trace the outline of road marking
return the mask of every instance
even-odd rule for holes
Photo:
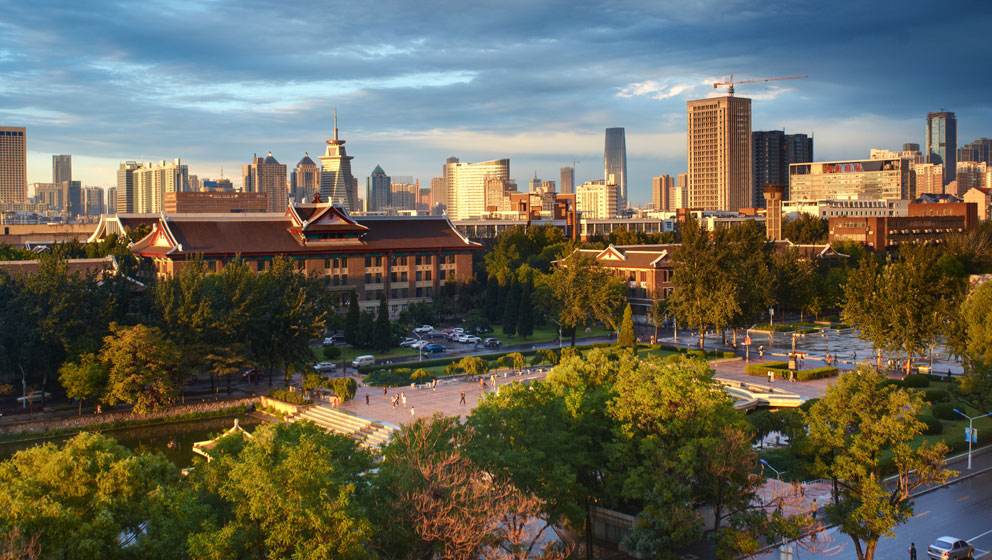
[[[928,510],[916,514],[912,517],[915,519],[916,518],[920,518],[930,514],[930,510]]]
[[[967,540],[966,542],[970,543],[975,540],[977,540],[991,533],[992,533],[992,529],[989,530],[984,532],[972,538]]]

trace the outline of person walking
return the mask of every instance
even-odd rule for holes
[[[461,393],[460,391],[460,399],[459,404],[462,405],[466,405],[466,394],[463,390]]]
[[[416,415],[415,407],[411,407],[410,410],[410,415],[411,417],[415,417]]]
[[[912,560],[917,560],[917,553],[915,545],[915,542],[911,542],[911,544],[909,548],[909,559]]]
[[[384,386],[383,389],[383,395],[387,395],[388,393],[388,386]]]
[[[370,397],[368,393],[366,393],[365,396],[366,405],[369,406],[370,406]]]
[[[402,392],[400,394],[400,398],[402,406],[406,408],[407,403],[407,399],[405,394],[406,393]]]

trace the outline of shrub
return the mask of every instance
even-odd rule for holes
[[[942,422],[932,415],[924,414],[917,417],[920,421],[926,424],[925,435],[938,435],[943,433],[944,427]]]
[[[379,386],[391,386],[408,385],[411,381],[411,372],[410,368],[397,368],[395,369],[379,369],[367,375],[365,381],[368,385]]]
[[[340,348],[333,346],[324,346],[322,349],[322,354],[325,360],[332,362],[336,360],[341,357],[341,352]]]
[[[455,362],[450,363],[445,369],[446,375],[452,375],[461,372],[471,375],[480,375],[486,372],[486,362],[481,357],[475,356],[467,356]]]
[[[894,379],[887,379],[882,381],[881,386],[890,386],[900,388],[904,388],[905,386],[902,380]]]
[[[950,400],[950,395],[946,390],[938,389],[929,389],[924,392],[924,397],[927,402],[933,403],[937,403],[946,402]]]
[[[354,398],[354,397],[357,392],[357,382],[352,377],[338,377],[330,380],[330,387],[341,402],[346,402]]]
[[[426,382],[431,380],[435,377],[427,370],[422,368],[419,368],[413,372],[410,376],[410,380],[417,383]]]
[[[953,411],[957,406],[951,403],[942,402],[932,405],[932,413],[936,418],[944,420],[955,420],[959,418],[957,414]]]
[[[796,374],[796,379],[799,381],[805,381],[837,376],[838,370],[836,367],[828,366],[823,367],[803,370],[799,370]]]
[[[930,379],[928,375],[918,374],[907,375],[903,380],[903,386],[907,388],[924,388],[929,387]]]
[[[291,390],[284,388],[272,390],[268,395],[270,398],[291,404],[296,404],[298,405],[306,403],[306,399],[302,392],[292,391]]]
[[[768,362],[747,364],[746,371],[747,375],[762,377],[766,376],[769,369],[777,370],[786,369],[788,364],[787,362],[778,361],[774,362]]]
[[[807,400],[800,405],[800,409],[805,412],[808,412],[813,405],[820,399],[816,398],[813,398],[808,400]]]

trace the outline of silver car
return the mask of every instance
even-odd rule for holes
[[[949,536],[944,536],[937,539],[928,547],[927,552],[930,559],[935,560],[945,560],[974,559],[974,547],[964,540]]]

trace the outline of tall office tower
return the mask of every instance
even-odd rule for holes
[[[375,211],[384,210],[392,205],[391,196],[391,178],[384,171],[378,163],[367,180],[367,191],[368,211]]]
[[[87,216],[100,216],[105,212],[104,195],[104,188],[91,186],[82,188],[82,202],[83,214]]]
[[[751,100],[743,97],[726,96],[721,97],[687,101],[688,123],[687,145],[688,157],[688,206],[695,209],[736,211],[752,204],[751,111]]]
[[[10,127],[0,126],[0,203],[27,203],[27,192],[28,186],[26,168],[26,130],[22,127]]]
[[[69,215],[74,217],[85,214],[85,210],[82,192],[82,186],[80,181],[62,181],[64,191],[68,194],[66,196],[69,203],[67,211]]]
[[[668,211],[673,210],[672,203],[672,199],[675,189],[675,179],[671,176],[666,174],[659,176],[652,177],[652,205],[654,210],[659,211]]]
[[[560,168],[560,194],[573,194],[575,185],[574,181],[575,177],[575,170],[573,166],[565,166]]]
[[[455,161],[450,163],[450,157],[448,162],[445,166],[445,177],[448,188],[447,199],[447,215],[454,220],[463,220],[483,216],[485,212],[485,182],[488,175],[509,181],[510,159],[495,160],[473,163]]]
[[[52,183],[59,185],[66,181],[72,181],[72,171],[71,154],[58,154],[52,156]]]
[[[582,183],[576,189],[576,210],[581,213],[583,218],[590,219],[610,219],[616,217],[621,209],[616,205],[620,197],[618,193],[619,189],[618,185],[601,180]]]
[[[420,188],[418,183],[410,182],[391,182],[389,186],[389,203],[381,208],[391,207],[397,210],[416,210],[417,204],[417,199]]]
[[[984,162],[992,167],[992,139],[988,138],[980,138],[965,145],[958,150],[957,162],[965,161],[970,162]]]
[[[605,133],[604,162],[604,180],[607,184],[612,182],[618,186],[618,197],[617,206],[621,211],[627,209],[628,196],[627,163],[625,141],[625,129],[622,127],[606,128]]]
[[[156,164],[140,164],[132,171],[133,183],[134,209],[129,211],[140,213],[160,213],[165,192],[185,192],[189,191],[188,166],[178,158],[171,162],[164,160]],[[120,186],[120,169],[118,173]]]
[[[306,151],[304,157],[298,162],[294,171],[292,172],[291,195],[295,202],[311,202],[315,193],[319,192],[320,184],[320,170],[316,163],[310,158]]]
[[[675,193],[673,198],[674,210],[688,207],[688,172],[677,174],[676,180]]]
[[[267,212],[285,212],[288,205],[287,166],[277,161],[269,151],[264,158],[253,155],[252,163],[243,165],[243,191],[248,192],[254,192],[267,195]]]
[[[431,208],[431,187],[420,187],[418,192],[417,207],[418,212],[429,212]]]
[[[335,110],[333,120],[333,137],[327,140],[325,154],[319,157],[321,163],[320,182],[320,194],[323,201],[342,206],[349,210],[359,210],[357,198],[357,180],[352,176],[351,165],[352,156],[348,156],[344,145],[346,141],[339,138],[336,114]]]
[[[120,162],[117,174],[116,202],[115,205],[116,213],[136,213],[138,205],[134,188],[134,173],[141,165],[134,161]]]
[[[955,113],[942,111],[928,113],[926,127],[926,150],[927,162],[943,164],[944,168],[943,175],[944,185],[956,179],[957,134],[956,119]]]
[[[116,186],[112,186],[107,189],[105,199],[105,208],[104,212],[107,214],[112,215],[117,213],[117,190],[118,190]]]
[[[528,185],[528,192],[533,193],[537,193],[541,192],[542,181],[535,172],[534,176],[529,180]]]
[[[784,194],[784,186],[769,184],[763,187],[763,198],[765,199],[766,215],[766,237],[768,240],[775,241],[782,239],[782,205]]]
[[[432,214],[445,214],[447,206],[447,186],[446,177],[435,177],[431,179],[430,188],[430,197],[429,208]]]
[[[784,138],[785,149],[786,169],[786,179],[788,175],[788,166],[794,163],[804,163],[814,161],[813,137],[803,133],[797,133],[795,134],[786,134]]]
[[[755,131],[751,133],[752,143],[752,187],[754,207],[764,207],[763,187],[768,184],[782,185],[785,189],[784,197],[788,200],[789,165],[793,163],[804,163],[813,161],[813,139],[805,134],[786,134],[782,131]]]
[[[913,198],[918,197],[924,194],[944,194],[943,170],[943,166],[939,164],[929,163],[917,163],[912,165],[912,180]]]

